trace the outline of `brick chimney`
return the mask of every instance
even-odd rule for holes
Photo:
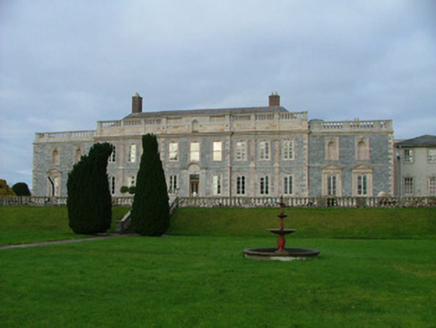
[[[280,107],[280,97],[278,93],[276,91],[275,93],[271,93],[271,95],[269,97],[269,107]]]
[[[132,113],[141,113],[142,111],[142,98],[137,92],[132,98]]]

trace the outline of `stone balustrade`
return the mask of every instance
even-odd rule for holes
[[[326,197],[284,197],[283,201],[286,207],[330,208],[391,208],[414,207],[436,207],[436,197],[336,197],[332,198]],[[171,211],[173,211],[178,207],[182,208],[187,207],[200,207],[204,208],[223,207],[238,207],[245,208],[268,207],[279,207],[280,198],[273,197],[179,197],[170,200],[171,206]],[[66,206],[67,197],[57,197],[9,196],[2,196],[0,199],[0,206]],[[125,197],[112,197],[112,206],[131,206],[133,202],[133,196]]]
[[[385,132],[388,131],[393,131],[392,120],[385,120],[363,121],[358,120],[352,121],[329,121],[331,122],[320,120],[311,120],[310,123],[310,130],[313,132],[321,132],[330,131],[347,132],[370,131],[372,132],[381,131]]]
[[[58,132],[36,133],[35,138],[35,143],[61,142],[78,141],[93,141],[95,136],[96,132],[92,130],[85,131],[74,131]]]

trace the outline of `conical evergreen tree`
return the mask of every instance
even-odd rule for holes
[[[164,171],[163,169],[158,150],[158,144],[156,136],[151,134],[143,135],[142,141],[143,145],[143,153],[141,157],[140,168],[138,172],[134,200],[131,213],[132,227],[133,231],[144,236],[161,236],[169,227],[169,201]]]
[[[67,183],[67,189],[68,193],[67,204],[70,228],[77,234],[92,234],[105,232],[110,228],[112,217],[112,205],[107,172],[107,168],[108,158],[113,150],[113,146],[108,143],[101,144],[97,143],[92,146],[88,155],[82,156],[81,160],[74,166],[72,171],[69,175]]]

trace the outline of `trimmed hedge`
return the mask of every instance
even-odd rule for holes
[[[112,217],[112,206],[107,173],[107,168],[108,158],[113,150],[113,146],[108,143],[97,143],[92,146],[88,155],[82,156],[81,160],[74,166],[72,171],[69,175],[67,183],[68,196],[67,203],[69,222],[70,228],[77,234],[93,234],[105,232],[110,228]]]
[[[140,168],[138,172],[135,194],[131,212],[132,228],[134,232],[144,236],[159,236],[166,232],[169,227],[169,201],[164,172],[158,150],[158,144],[156,136],[151,134],[143,135],[142,141],[143,145],[143,153],[141,157]]]

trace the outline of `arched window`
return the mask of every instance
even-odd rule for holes
[[[368,138],[360,138],[356,139],[356,160],[368,160],[369,158],[369,143],[367,139]]]

